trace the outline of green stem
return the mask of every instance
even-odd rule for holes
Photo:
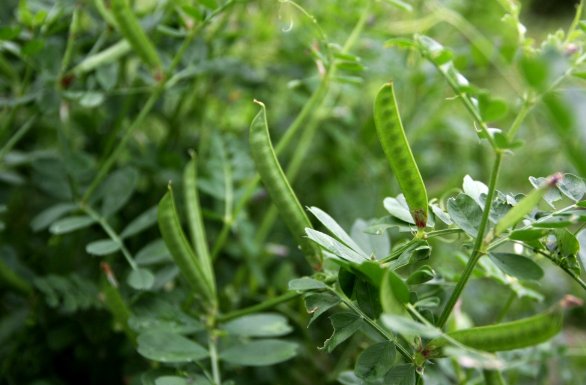
[[[438,327],[443,328],[452,311],[470,276],[479,259],[485,252],[485,244],[484,236],[489,220],[490,211],[496,190],[496,186],[500,170],[503,153],[497,151],[492,171],[486,201],[478,231],[473,248],[473,250],[464,271],[443,310],[438,321]]]
[[[30,118],[14,133],[0,150],[0,163],[6,155],[26,134],[30,129],[37,118],[37,115],[35,115]]]
[[[516,293],[513,291],[511,291],[506,303],[500,311],[495,320],[494,323],[500,323],[504,318],[508,312],[512,304],[517,297]]]
[[[258,312],[264,310],[272,308],[282,303],[287,302],[302,295],[294,291],[289,291],[281,295],[264,301],[258,304],[242,309],[237,310],[226,314],[220,315],[217,318],[219,322],[226,322],[233,319]]]
[[[122,253],[129,264],[133,270],[136,270],[138,267],[132,256],[128,250],[125,246],[122,239],[114,230],[108,223],[106,219],[86,204],[80,204],[81,209],[98,223],[110,238],[113,241],[119,245]]]
[[[209,344],[208,342],[210,360],[211,364],[213,381],[214,381],[214,385],[221,385],[221,374],[219,368],[219,359],[217,351],[217,338],[214,334],[209,337]]]
[[[363,312],[362,310],[343,294],[335,292],[340,298],[345,305],[357,314],[374,329],[382,336],[389,341],[393,342],[401,355],[409,362],[413,362],[413,358],[410,352],[405,349],[401,344],[397,343],[396,338],[389,332]]]
[[[62,78],[66,71],[71,61],[73,54],[74,45],[77,33],[80,23],[79,12],[79,8],[75,7],[73,11],[66,47],[61,63],[59,76],[58,77],[58,81]]]

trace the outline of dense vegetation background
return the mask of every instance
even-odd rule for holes
[[[171,181],[179,192],[184,168],[194,150],[198,160],[198,188],[217,279],[221,311],[228,313],[286,292],[289,280],[312,272],[260,185],[247,197],[255,172],[248,145],[248,128],[258,109],[253,98],[265,103],[274,144],[295,124],[301,128],[278,156],[284,166],[293,165],[289,178],[303,206],[320,206],[348,230],[356,219],[384,217],[383,198],[401,193],[385,159],[374,129],[372,107],[376,91],[385,81],[394,80],[404,125],[430,196],[444,201],[459,189],[465,175],[487,183],[490,171],[490,148],[479,139],[470,116],[438,71],[424,57],[393,39],[425,34],[451,48],[456,68],[491,100],[490,127],[509,128],[521,107],[520,98],[540,82],[531,84],[535,70],[546,78],[567,70],[566,57],[583,48],[579,43],[560,44],[558,29],[568,30],[575,13],[575,2],[535,1],[524,4],[519,18],[527,29],[524,41],[505,17],[508,1],[413,1],[407,6],[398,1],[306,1],[134,0],[133,9],[160,57],[161,65],[150,66],[123,37],[110,18],[109,1],[4,0],[0,6],[0,286],[0,384],[141,384],[141,374],[157,366],[137,353],[132,340],[133,331],[115,321],[102,293],[108,278],[116,277],[121,294],[135,315],[176,314],[174,306],[189,310],[187,291],[161,242],[154,209]],[[586,96],[582,72],[577,71],[531,111],[518,131],[523,144],[507,157],[498,183],[501,191],[527,192],[532,188],[528,178],[546,176],[558,171],[586,177]],[[309,318],[300,299],[277,306],[293,327],[292,339],[299,344],[297,357],[277,366],[253,367],[225,364],[226,377],[238,384],[305,384],[334,383],[341,372],[350,368],[365,342],[358,337],[331,354],[317,349],[332,332],[326,317],[307,328]],[[565,345],[537,349],[531,356],[534,364],[515,369],[510,383],[575,384],[586,376],[584,365],[586,333],[583,307],[568,316]],[[464,293],[463,309],[476,324],[489,323],[509,296],[509,289],[498,282],[482,279],[473,281]],[[545,278],[528,286],[542,296],[527,295],[516,302],[510,314],[511,320],[540,306],[537,298],[549,303],[570,291],[584,298],[584,291],[554,266],[545,265]],[[454,277],[462,266],[449,244],[433,243],[432,265],[442,274]],[[547,42],[566,51],[552,51],[541,67],[528,69],[520,58],[524,46],[537,49]],[[132,281],[128,256],[155,275],[149,290],[141,290],[142,281]],[[112,243],[101,243],[112,236],[124,238],[124,250]],[[193,363],[175,372],[188,374],[202,371]],[[143,226],[128,230],[128,225],[143,213]],[[405,235],[391,232],[391,244],[398,243]],[[323,81],[335,64],[337,72]],[[428,383],[446,383],[442,376]],[[95,58],[112,47],[107,56]]]

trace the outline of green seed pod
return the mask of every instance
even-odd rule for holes
[[[215,303],[215,284],[212,282],[213,278],[206,274],[199,260],[191,248],[183,231],[175,208],[175,204],[171,187],[169,185],[169,190],[161,200],[158,207],[158,222],[162,237],[174,260],[181,272],[195,291],[203,300],[207,305]]]
[[[489,352],[505,351],[529,347],[546,341],[553,337],[561,331],[563,320],[563,309],[577,303],[575,297],[567,296],[566,298],[545,312],[527,318],[495,325],[484,326],[450,332],[443,336],[432,340],[427,347],[430,357],[441,357],[441,348],[449,344],[450,339],[472,348]]]
[[[311,223],[291,187],[279,163],[272,145],[269,133],[265,107],[263,103],[255,101],[262,108],[253,120],[250,127],[250,145],[252,156],[261,179],[281,216],[300,245],[303,252],[309,259],[311,264],[317,269],[321,269],[321,252],[318,246],[303,236],[306,228],[312,228]]]
[[[127,0],[111,0],[111,9],[118,28],[121,33],[128,41],[134,50],[143,60],[146,64],[155,69],[160,69],[162,66],[161,61],[153,44],[142,29]]]
[[[426,189],[404,132],[394,92],[393,83],[387,83],[380,90],[375,99],[374,112],[374,119],[379,139],[391,168],[397,179],[410,209],[411,214],[418,228],[425,228],[428,214],[428,202]]]

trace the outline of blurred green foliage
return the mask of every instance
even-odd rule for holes
[[[337,72],[301,125],[301,130],[278,157],[285,166],[301,151],[300,168],[291,183],[303,206],[320,206],[348,230],[357,218],[383,217],[383,199],[401,192],[387,165],[374,128],[372,104],[379,85],[393,79],[406,131],[430,196],[444,201],[455,193],[466,174],[483,181],[489,180],[491,150],[477,135],[474,122],[439,72],[417,52],[387,41],[424,33],[452,50],[454,66],[490,101],[490,127],[505,129],[512,125],[526,96],[539,94],[570,67],[572,71],[553,93],[546,93],[519,128],[518,137],[524,144],[508,156],[499,180],[499,191],[529,191],[528,177],[549,175],[559,171],[586,177],[586,127],[584,82],[586,67],[571,67],[570,62],[585,46],[555,30],[567,31],[575,12],[574,3],[532,1],[523,8],[519,18],[528,30],[522,43],[507,10],[508,1],[328,1],[295,3],[264,0],[132,0],[134,12],[164,65],[161,71],[150,69],[109,19],[109,1],[4,0],[0,6],[0,266],[0,384],[152,384],[156,377],[140,376],[152,368],[167,376],[171,371],[152,364],[136,353],[131,331],[104,297],[108,279],[118,281],[119,293],[135,314],[158,298],[173,305],[161,313],[189,312],[189,295],[160,240],[160,234],[148,212],[160,201],[170,180],[178,188],[192,149],[198,154],[198,186],[208,240],[213,253],[221,311],[228,313],[286,292],[289,280],[310,272],[281,219],[267,216],[271,203],[262,187],[257,187],[249,200],[241,201],[256,173],[248,148],[248,126],[258,110],[252,99],[265,102],[274,143],[281,139],[320,86],[326,68],[338,59]],[[300,300],[277,306],[288,318],[299,346],[296,358],[276,366],[242,367],[227,360],[228,378],[238,384],[299,384],[334,383],[338,375],[351,367],[365,341],[352,339],[349,347],[329,355],[315,348],[331,334],[328,321],[320,318],[307,330],[308,317]],[[566,337],[575,360],[555,359],[555,352],[539,347],[522,359],[540,364],[520,368],[511,375],[511,383],[573,383],[584,375],[583,309],[573,313],[570,323],[578,328]],[[502,286],[478,279],[465,294],[466,312],[478,323],[489,322],[510,291]],[[554,269],[547,269],[539,291],[552,298],[578,287]],[[437,242],[432,260],[446,277],[464,266],[449,245]],[[128,258],[155,274],[152,288],[143,292],[127,279],[131,271]],[[452,368],[430,368],[430,384],[444,382]],[[535,306],[530,296],[521,300],[511,314],[525,314]],[[124,237],[128,224],[145,212],[144,227]],[[365,22],[359,36],[349,37],[362,14]],[[122,237],[125,246],[93,242],[113,240],[112,234]],[[193,373],[201,369],[194,363],[178,369],[178,373]],[[405,235],[391,232],[391,244],[396,245]],[[193,377],[194,384],[206,384],[205,379]],[[342,46],[354,38],[347,53]],[[183,200],[176,201],[183,217]],[[575,30],[585,29],[581,19]]]

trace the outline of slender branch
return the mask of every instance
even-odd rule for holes
[[[413,362],[413,358],[410,352],[405,349],[401,344],[397,343],[396,338],[389,332],[380,325],[374,320],[367,315],[357,306],[349,299],[343,294],[337,293],[335,292],[340,298],[345,305],[357,314],[383,337],[388,340],[395,343],[395,345],[400,354],[409,362]]]
[[[125,246],[122,239],[108,223],[106,219],[101,215],[86,204],[81,204],[80,207],[82,211],[83,211],[96,221],[102,228],[110,238],[113,241],[120,246],[121,251],[127,261],[133,270],[136,270],[138,267],[131,254]]]
[[[37,115],[34,115],[28,119],[9,139],[0,150],[0,163],[6,155],[26,134],[30,129],[37,118]]]
[[[471,256],[466,266],[464,271],[443,310],[438,321],[438,327],[443,328],[467,282],[473,270],[481,256],[485,253],[484,236],[489,221],[490,211],[496,190],[496,186],[500,170],[503,153],[497,151],[491,175],[488,192],[483,213],[476,238]]]
[[[226,314],[222,314],[217,317],[218,322],[224,322],[250,314],[258,312],[264,310],[272,308],[282,303],[287,302],[300,296],[302,294],[294,291],[289,291],[277,297],[271,298],[260,303],[246,308],[237,310]]]
[[[217,337],[214,335],[210,335],[208,345],[209,349],[209,353],[212,371],[212,374],[214,385],[221,385],[221,373],[219,369],[219,358],[217,352]]]

